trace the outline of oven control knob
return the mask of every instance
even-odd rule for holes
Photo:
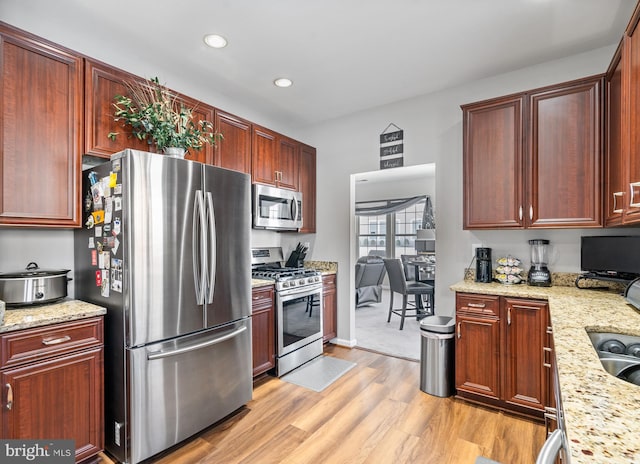
[[[303,285],[305,284],[305,280],[304,279],[300,279],[298,282],[299,285]]]
[[[289,282],[283,282],[282,285],[283,288],[289,287]]]

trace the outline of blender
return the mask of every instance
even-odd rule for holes
[[[531,267],[528,274],[528,284],[532,286],[551,286],[551,274],[547,266],[548,260],[548,253],[547,249],[549,244],[549,240],[541,239],[528,240],[531,247]]]

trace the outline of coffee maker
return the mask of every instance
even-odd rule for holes
[[[547,266],[548,260],[547,249],[549,242],[549,240],[540,239],[528,240],[531,247],[531,267],[528,274],[528,284],[532,286],[551,286],[551,274]]]
[[[492,277],[491,252],[491,248],[476,248],[476,266],[475,281],[478,282],[488,283],[492,282]]]

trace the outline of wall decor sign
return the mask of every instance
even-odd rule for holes
[[[391,122],[380,135],[380,169],[387,169],[403,166],[403,130]]]

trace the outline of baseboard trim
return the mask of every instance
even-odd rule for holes
[[[336,344],[336,345],[345,347],[350,348],[352,348],[356,346],[357,342],[355,339],[349,340],[337,338],[333,338],[335,339],[330,340],[330,343]]]

